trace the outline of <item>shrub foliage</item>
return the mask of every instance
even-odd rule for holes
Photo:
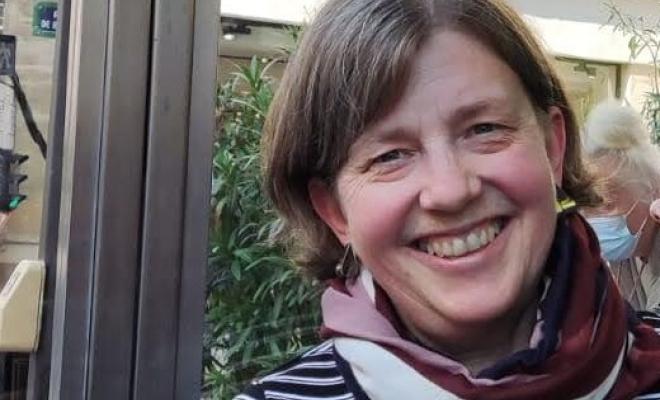
[[[280,224],[261,188],[259,146],[264,118],[273,96],[274,80],[268,76],[268,67],[273,64],[253,57],[249,65],[238,65],[230,80],[217,89],[218,134],[214,144],[212,204],[206,310],[207,327],[204,340],[204,390],[206,398],[229,399],[254,377],[273,368],[317,341],[317,328],[319,324],[319,300],[320,284],[302,279],[285,255],[284,248],[272,240]]]

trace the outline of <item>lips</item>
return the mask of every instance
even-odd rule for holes
[[[494,241],[501,231],[503,226],[503,219],[492,219],[463,233],[449,236],[445,235],[425,238],[416,241],[415,246],[418,250],[425,252],[430,255],[443,258],[454,258],[463,256],[469,253],[475,252],[487,246]]]

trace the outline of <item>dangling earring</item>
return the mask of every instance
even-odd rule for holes
[[[556,211],[558,214],[569,210],[575,209],[577,206],[576,202],[559,186],[555,186],[556,193],[555,206]]]
[[[335,273],[339,278],[343,278],[350,279],[356,277],[358,270],[355,261],[355,255],[353,254],[353,262],[348,262],[349,253],[353,253],[352,250],[350,243],[345,246],[345,250],[343,255],[339,262],[335,265]]]

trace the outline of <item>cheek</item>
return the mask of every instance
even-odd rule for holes
[[[518,271],[512,271],[512,273],[521,273],[523,282],[531,287],[535,286],[536,279],[541,271],[554,235],[554,226],[556,219],[554,187],[554,180],[551,166],[543,145],[533,147],[529,146],[522,146],[509,153],[506,161],[502,160],[499,168],[494,168],[494,172],[489,177],[493,185],[511,201],[518,211],[513,228],[513,234],[512,238],[515,245],[511,253],[521,267]]]
[[[414,191],[399,182],[391,183],[373,183],[362,185],[346,185],[343,192],[342,205],[348,225],[350,239],[354,246],[356,251],[364,256],[369,257],[368,253],[381,254],[387,246],[400,241],[401,233],[405,230],[406,220],[411,206],[415,200]]]
[[[551,167],[544,148],[540,143],[534,146],[518,146],[499,159],[493,158],[492,162],[484,166],[484,179],[489,181],[503,192],[513,201],[519,205],[533,207],[538,206],[546,208],[548,204],[554,205],[554,181]]]

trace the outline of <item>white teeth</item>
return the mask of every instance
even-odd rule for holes
[[[465,241],[459,238],[456,238],[452,240],[453,256],[458,257],[456,256],[460,256],[464,254],[468,251]]]
[[[483,246],[487,245],[489,242],[488,234],[487,233],[487,229],[482,229],[480,233],[480,245]]]
[[[426,252],[430,255],[434,255],[440,257],[458,257],[486,246],[494,240],[501,231],[501,221],[496,221],[487,226],[476,229],[466,235],[459,237],[431,240],[427,240],[419,242],[419,249]]]
[[[427,242],[426,245],[426,250],[428,254],[433,255],[435,254],[435,251],[434,246],[432,242]]]
[[[446,256],[453,256],[454,254],[452,246],[448,241],[443,241],[442,244],[442,252],[437,254],[441,256],[443,255]]]
[[[495,236],[496,236],[495,229],[492,225],[489,225],[486,230],[487,230],[488,240],[489,242],[494,240]]]
[[[466,241],[467,245],[468,251],[473,251],[481,247],[481,242],[478,236],[474,233],[470,233],[468,236]]]
[[[442,243],[436,241],[435,243],[434,241],[433,247],[435,254],[442,254]]]

